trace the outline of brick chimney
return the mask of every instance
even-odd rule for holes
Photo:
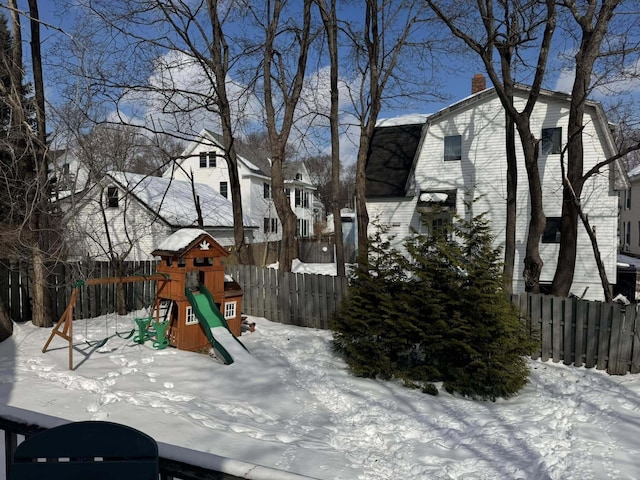
[[[475,94],[486,89],[486,82],[485,78],[482,74],[478,73],[479,74],[475,74],[472,80],[471,91],[472,94]]]

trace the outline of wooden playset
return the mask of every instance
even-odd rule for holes
[[[97,285],[113,283],[127,283],[152,280],[157,282],[156,292],[150,316],[136,319],[138,332],[133,340],[138,343],[143,343],[148,339],[154,341],[155,348],[163,348],[170,345],[179,349],[194,351],[209,348],[211,344],[209,332],[205,333],[187,296],[187,291],[197,291],[202,287],[212,299],[218,309],[222,321],[235,338],[242,334],[242,291],[238,284],[230,278],[226,278],[222,261],[229,253],[206,231],[195,229],[184,229],[176,232],[159,245],[151,254],[161,257],[154,276],[115,277],[92,279],[75,283],[69,303],[41,351],[46,352],[54,336],[59,336],[69,343],[69,369],[73,371],[73,311],[80,289],[86,285]]]

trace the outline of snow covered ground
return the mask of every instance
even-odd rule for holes
[[[636,376],[609,377],[605,372],[532,361],[530,383],[517,398],[493,403],[472,401],[442,393],[435,398],[391,383],[350,377],[343,362],[330,351],[330,332],[276,324],[253,316],[257,329],[240,337],[253,356],[227,367],[208,355],[168,349],[155,351],[149,342],[143,345],[114,336],[102,348],[92,349],[84,342],[85,336],[96,340],[115,332],[116,316],[74,322],[75,343],[87,356],[75,352],[76,371],[68,371],[66,342],[56,336],[47,354],[40,352],[51,331],[27,324],[17,325],[13,337],[0,344],[0,402],[70,420],[101,419],[129,424],[146,432],[159,441],[321,479],[569,479],[640,478],[640,379]],[[133,315],[116,318],[121,331],[133,325]]]

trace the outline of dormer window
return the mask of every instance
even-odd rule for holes
[[[302,174],[300,173],[296,173],[295,178],[295,180],[302,180]]]
[[[213,152],[201,152],[199,157],[200,163],[200,168],[216,168],[216,153],[212,151]]]

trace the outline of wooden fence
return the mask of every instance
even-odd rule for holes
[[[225,268],[227,273],[232,275],[244,290],[243,305],[243,312],[249,315],[264,317],[279,323],[318,328],[327,329],[330,316],[335,311],[347,289],[347,278],[326,275],[310,274],[299,274],[288,272],[282,272],[274,269],[247,265],[227,265]]]
[[[637,304],[623,305],[541,295],[521,294],[512,296],[512,301],[519,306],[522,319],[539,342],[539,346],[533,354],[533,358],[606,370],[611,374],[640,373],[640,312]],[[248,315],[264,317],[279,323],[327,329],[330,317],[347,291],[347,279],[326,275],[289,273],[263,267],[243,265],[226,265],[226,271],[234,277],[244,291],[243,312]],[[15,322],[31,319],[29,275],[29,267],[26,263],[0,261],[0,297]],[[93,262],[89,264],[61,264],[53,267],[49,289],[55,319],[59,318],[67,305],[73,285],[78,280],[114,276],[114,272],[108,263]],[[74,318],[89,318],[115,311],[116,301],[115,285],[96,285],[81,289],[74,314]],[[155,281],[124,284],[128,309],[149,308],[155,292]],[[132,262],[127,264],[126,275],[150,275],[155,273],[155,262]]]
[[[539,348],[532,354],[532,358],[546,361],[550,359],[556,363],[561,361],[565,364],[605,370],[611,374],[640,373],[640,367],[640,312],[636,303],[626,306],[615,303],[607,303],[524,293],[511,298],[518,305],[523,321],[527,323],[530,331],[539,342]]]
[[[57,320],[64,311],[69,301],[72,289],[76,282],[92,278],[100,278],[116,276],[114,268],[107,262],[88,262],[86,263],[60,263],[49,267],[48,288],[53,320]],[[31,320],[31,268],[28,262],[0,260],[0,299],[4,304],[13,320],[17,322]],[[110,313],[116,310],[116,284],[97,286],[89,286],[80,290],[74,313],[74,318],[89,318]],[[127,308],[131,310],[149,307],[155,295],[155,281],[123,284]],[[123,275],[150,275],[154,273],[156,262],[126,262]]]

